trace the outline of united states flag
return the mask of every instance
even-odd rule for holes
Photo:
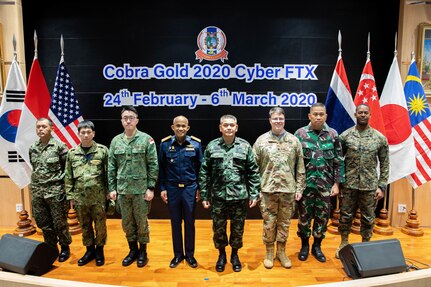
[[[83,119],[71,80],[62,56],[58,69],[55,83],[52,95],[50,109],[48,114],[54,125],[54,129],[53,136],[57,139],[66,143],[69,148],[76,146],[80,143],[80,141],[77,135],[78,133],[77,126]]]

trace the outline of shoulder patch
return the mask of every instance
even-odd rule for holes
[[[202,140],[194,136],[191,136],[191,140],[192,139],[198,142],[202,142],[200,141]]]
[[[166,137],[161,140],[161,142],[164,142],[170,139],[172,137],[170,135]]]

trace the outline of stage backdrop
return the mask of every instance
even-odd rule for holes
[[[36,29],[39,39],[39,59],[49,88],[52,93],[60,55],[60,35],[64,36],[65,62],[75,89],[80,108],[84,118],[94,121],[96,128],[95,140],[108,146],[112,138],[123,130],[120,121],[121,105],[130,104],[137,106],[140,118],[139,129],[152,135],[157,143],[171,132],[170,125],[174,116],[182,114],[189,118],[191,127],[190,134],[201,138],[204,148],[210,140],[220,136],[218,125],[220,116],[228,113],[237,116],[239,125],[238,135],[253,144],[259,135],[269,130],[268,113],[271,106],[282,105],[286,112],[286,129],[291,132],[308,123],[307,116],[309,105],[317,101],[324,102],[338,55],[338,30],[342,33],[343,57],[352,92],[355,93],[366,58],[368,33],[371,32],[371,57],[379,95],[392,62],[398,21],[399,2],[390,0],[338,1],[262,1],[256,6],[247,1],[219,1],[209,2],[187,1],[121,1],[115,5],[102,1],[92,1],[98,8],[90,7],[88,1],[44,1],[22,1],[23,11],[27,72],[29,72],[34,50],[33,35]],[[167,208],[157,196],[153,203],[150,218],[169,218]],[[197,218],[209,218],[209,213],[198,204]],[[261,217],[257,207],[250,211],[249,218]]]

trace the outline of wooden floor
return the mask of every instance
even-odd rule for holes
[[[339,236],[328,233],[322,248],[328,259],[326,263],[321,263],[311,256],[304,262],[297,260],[300,241],[296,234],[296,220],[292,221],[287,248],[287,253],[292,261],[292,269],[284,269],[277,260],[273,269],[265,269],[262,262],[265,252],[261,239],[262,229],[262,220],[247,220],[244,238],[244,246],[239,253],[243,266],[242,272],[237,273],[233,272],[230,264],[226,264],[226,270],[221,273],[215,272],[215,264],[218,254],[213,245],[212,239],[211,220],[197,220],[196,225],[196,249],[195,256],[199,264],[198,268],[192,269],[184,262],[174,269],[169,268],[169,263],[173,256],[169,220],[150,220],[150,234],[151,242],[148,246],[149,264],[143,268],[137,268],[136,263],[125,268],[121,264],[122,260],[128,252],[128,246],[121,227],[120,219],[108,219],[108,241],[105,251],[106,262],[104,266],[96,267],[94,261],[80,268],[76,263],[85,251],[81,241],[81,234],[74,235],[71,247],[72,254],[70,259],[63,263],[55,262],[54,268],[42,277],[94,283],[128,286],[196,287],[207,286],[254,286],[259,287],[315,285],[325,283],[339,282],[352,279],[347,277],[342,267],[342,263],[335,258],[334,254],[340,242]],[[431,263],[431,229],[423,229],[425,233],[423,237],[414,237],[403,234],[399,228],[394,228],[394,233],[391,237],[374,234],[372,240],[377,240],[397,238],[401,241],[402,249],[408,265],[413,263],[420,268],[428,268]],[[0,235],[13,232],[13,228],[0,228]],[[360,236],[353,234],[350,238],[351,243],[360,241]],[[43,241],[41,235],[35,234],[27,238]],[[228,257],[231,249],[228,249]]]

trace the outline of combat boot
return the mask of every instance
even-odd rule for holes
[[[298,255],[298,259],[302,261],[308,260],[307,259],[309,255],[309,237],[301,237],[301,244],[302,242],[301,248]]]
[[[344,233],[342,233],[341,236],[341,242],[337,250],[336,251],[335,256],[338,260],[339,258],[339,252],[341,249],[349,244],[348,239],[348,234]]]
[[[291,268],[291,262],[289,258],[287,256],[285,252],[286,242],[277,242],[277,246],[276,257],[280,262],[283,267],[287,268]]]
[[[266,256],[263,262],[265,268],[270,269],[273,267],[274,253],[274,243],[269,243],[271,244],[266,244]]]
[[[236,248],[232,248],[232,252],[230,261],[232,265],[234,273],[235,272],[240,272],[242,269],[242,265],[239,259],[238,253],[238,249]]]
[[[311,251],[312,255],[320,262],[326,262],[326,258],[321,249],[321,243],[323,239],[324,238],[314,238],[314,240]]]
[[[94,245],[90,245],[92,246],[86,246],[86,252],[83,257],[78,260],[78,266],[83,266],[85,265],[95,258],[95,249]]]
[[[128,266],[134,262],[137,258],[139,253],[138,248],[137,241],[129,241],[128,243],[130,251],[128,255],[123,259],[122,264],[124,266]]]
[[[67,260],[70,256],[70,249],[69,245],[62,245],[61,247],[61,251],[59,255],[58,260],[59,262],[63,262]]]
[[[96,266],[100,266],[104,265],[105,261],[104,252],[104,246],[97,246],[95,251],[96,265]]]
[[[139,268],[143,267],[147,264],[148,260],[146,249],[147,245],[143,243],[140,243],[140,248],[137,260],[137,265]]]
[[[226,255],[225,248],[220,248],[219,251],[219,255],[218,259],[216,263],[216,271],[218,272],[222,272],[224,271],[227,260]]]

